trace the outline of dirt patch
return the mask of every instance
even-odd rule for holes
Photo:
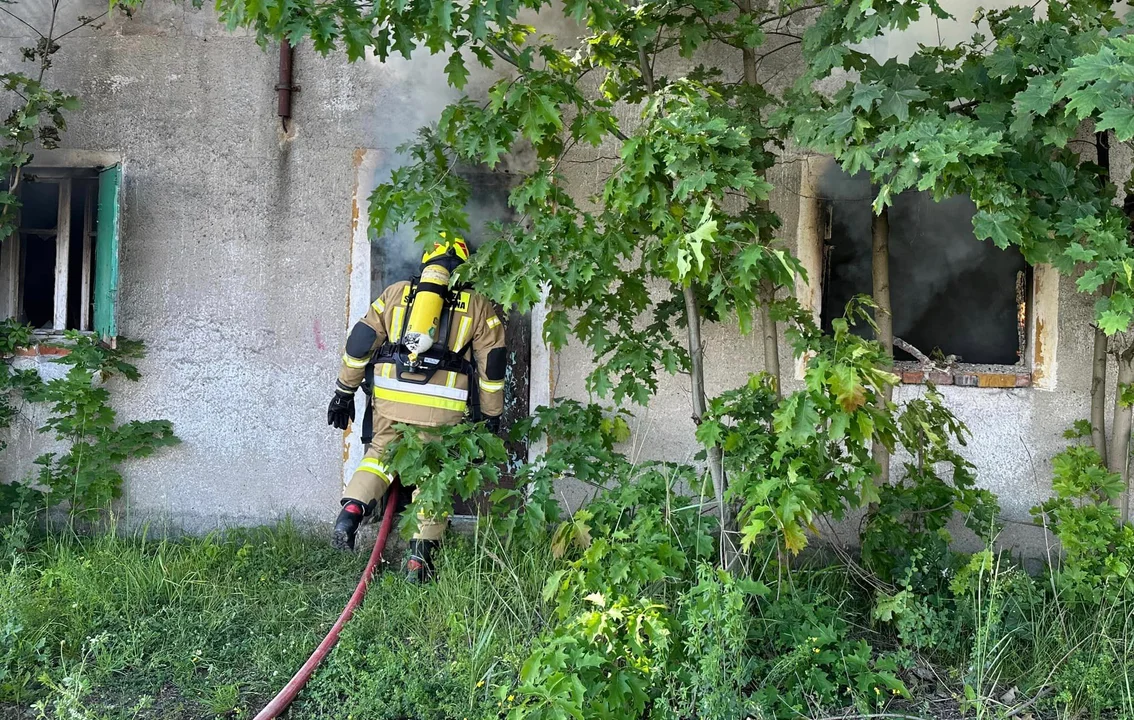
[[[84,697],[81,702],[82,707],[94,712],[97,716],[115,720],[121,719],[138,720],[201,720],[201,718],[226,717],[224,713],[217,715],[207,709],[197,699],[185,697],[175,686],[167,685],[154,695],[138,695],[113,690],[97,689]],[[35,720],[39,713],[31,707],[24,707],[9,703],[0,703],[0,720]],[[48,716],[54,718],[54,714],[49,708]]]

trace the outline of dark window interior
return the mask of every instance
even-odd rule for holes
[[[19,282],[21,319],[39,329],[52,329],[54,318],[56,239],[58,220],[59,184],[46,179],[37,179],[29,176],[20,184],[20,267]],[[91,282],[93,286],[94,228],[97,203],[97,180],[73,177],[70,211],[70,235],[67,301],[67,329],[79,329],[82,303],[92,301],[83,296],[83,236],[85,228],[87,193],[91,192]]]
[[[890,283],[894,334],[931,356],[955,356],[958,362],[1015,365],[1022,356],[1018,282],[1031,282],[1027,266],[1018,249],[999,250],[993,243],[974,239],[971,221],[976,209],[968,198],[958,197],[936,203],[928,193],[910,192],[897,196],[889,212]],[[856,294],[872,294],[871,186],[865,174],[852,178],[836,168],[822,178],[821,195],[828,208],[829,228],[824,269],[822,322],[828,330],[832,319],[841,316],[847,302]],[[910,355],[896,349],[896,360],[914,360]]]
[[[75,179],[73,183],[71,210],[71,221],[69,259],[67,328],[76,328],[80,326],[82,302],[88,302],[88,317],[93,317],[93,297],[84,298],[82,293],[83,247],[83,234],[85,230],[86,210],[85,206],[88,189],[91,194],[91,203],[90,214],[91,224],[90,253],[91,257],[89,287],[93,288],[96,262],[94,262],[96,241],[95,232],[97,224],[97,180]]]
[[[57,219],[59,186],[54,183],[36,182],[26,177],[20,188],[21,207],[20,211],[21,271],[21,304],[24,320],[36,328],[51,329],[53,320],[56,245],[55,230]]]

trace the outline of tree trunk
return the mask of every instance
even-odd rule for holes
[[[1091,440],[1104,464],[1108,462],[1107,451],[1107,334],[1095,326],[1094,331],[1094,351],[1091,364]],[[1094,151],[1101,168],[1110,176],[1110,137],[1105,133],[1094,133]],[[1109,297],[1116,285],[1112,279],[1102,290],[1102,297]]]
[[[760,304],[759,311],[764,354],[764,370],[773,380],[777,395],[782,397],[782,383],[778,339],[778,324],[772,317],[771,306],[775,299],[776,288],[769,282],[761,282],[759,297]],[[743,79],[745,84],[753,87],[758,86],[756,52],[752,49],[742,49]],[[750,16],[755,24],[760,20],[757,15],[765,10],[765,0],[758,0],[755,4],[750,0],[740,0],[739,7],[742,13]],[[762,201],[758,204],[765,210],[768,205],[767,201]],[[763,244],[768,240],[762,235],[756,239]]]
[[[888,243],[889,230],[888,210],[884,208],[880,214],[872,219],[872,264],[873,298],[876,305],[875,320],[878,327],[877,339],[886,354],[892,358],[894,338],[890,296],[889,250]],[[875,482],[879,485],[888,484],[890,476],[890,453],[883,443],[875,441],[872,447],[872,457],[881,467]],[[887,386],[878,402],[880,407],[885,407],[892,399],[892,387]]]
[[[692,286],[684,286],[683,291],[688,334],[688,347],[691,363],[691,384],[693,409],[696,424],[702,422],[706,414],[707,410],[700,325],[700,316]],[[726,481],[723,468],[722,454],[720,448],[714,446],[707,449],[708,464],[721,527],[721,559],[726,569],[731,563],[732,553],[727,551],[726,534],[731,525],[731,514],[725,500]]]
[[[772,318],[771,305],[774,301],[775,289],[770,282],[765,281],[761,284],[759,312],[763,342],[765,372],[773,379],[777,395],[782,397],[781,382],[781,372],[778,341],[778,327],[776,321]]]
[[[700,315],[692,285],[682,287],[688,334],[688,349],[691,363],[690,370],[694,420],[698,424],[702,423],[707,411],[700,323]],[[729,569],[737,554],[731,551],[727,533],[732,523],[731,512],[725,502],[726,481],[721,450],[716,446],[707,448],[707,456],[720,525],[720,560],[724,569]],[[654,77],[646,47],[639,45],[639,69],[648,92],[652,94],[654,90]]]
[[[1108,461],[1105,416],[1107,376],[1107,338],[1105,334],[1100,328],[1096,327],[1094,331],[1094,340],[1091,387],[1091,428],[1093,445],[1103,462]],[[1109,295],[1110,284],[1104,291],[1104,295]]]
[[[1117,387],[1112,422],[1113,434],[1110,441],[1110,453],[1107,464],[1110,471],[1120,474],[1124,491],[1117,500],[1121,513],[1121,519],[1124,524],[1129,521],[1130,506],[1129,471],[1129,449],[1132,425],[1132,413],[1134,407],[1123,403],[1123,390],[1134,383],[1134,345],[1117,355]]]

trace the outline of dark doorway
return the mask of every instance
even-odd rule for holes
[[[529,415],[531,325],[529,316],[515,311],[505,312],[497,308],[505,322],[509,361],[507,380],[505,387],[505,407],[502,425],[504,435],[516,421]],[[511,175],[483,170],[465,170],[460,173],[471,185],[471,194],[467,209],[471,227],[465,238],[474,252],[490,234],[492,223],[511,221],[515,215],[507,202],[514,180]],[[402,228],[400,231],[371,244],[371,297],[377,297],[388,284],[409,279],[418,273],[422,248],[415,242],[412,228]],[[454,513],[458,515],[474,515],[488,511],[487,497],[493,488],[486,488],[485,492],[468,502],[455,502]],[[513,466],[527,458],[527,446],[519,443],[508,443]],[[501,484],[507,487],[513,487],[513,477],[505,475]]]

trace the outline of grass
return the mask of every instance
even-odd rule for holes
[[[285,525],[173,540],[109,534],[87,537],[65,534],[5,542],[0,530],[0,720],[138,720],[252,717],[303,662],[337,616],[354,587],[366,557],[331,551],[323,540]],[[919,717],[1134,719],[1134,604],[1121,599],[1090,607],[1065,600],[1047,578],[1031,578],[1006,561],[993,561],[949,614],[928,615],[914,631],[931,642],[905,642],[892,625],[871,621],[872,595],[844,565],[812,558],[784,581],[782,597],[762,603],[756,617],[761,638],[783,637],[805,619],[847,627],[850,635],[907,658],[903,676],[915,697],[880,710]],[[473,538],[453,536],[443,550],[437,583],[424,589],[407,586],[396,571],[380,575],[334,650],[285,718],[388,720],[497,717],[510,705],[496,690],[512,687],[517,671],[550,615],[540,596],[547,578],[559,565],[546,549],[516,550],[488,532]],[[777,659],[764,646],[752,648],[765,664],[753,687],[794,682],[791,652]],[[804,715],[855,716],[855,712],[813,707]]]
[[[140,718],[250,717],[284,684],[324,635],[354,589],[366,557],[333,552],[321,537],[309,537],[287,523],[277,527],[174,540],[102,535],[87,538],[70,535],[35,538],[0,562],[0,718],[67,718],[71,720],[114,720]],[[537,600],[552,559],[530,552],[515,558],[496,538],[454,538],[445,547],[437,585],[423,589],[406,586],[396,572],[382,575],[373,583],[365,604],[345,630],[335,651],[300,698],[290,717],[333,718],[459,717],[481,715],[497,705],[487,692],[496,676],[510,674],[543,620]]]

